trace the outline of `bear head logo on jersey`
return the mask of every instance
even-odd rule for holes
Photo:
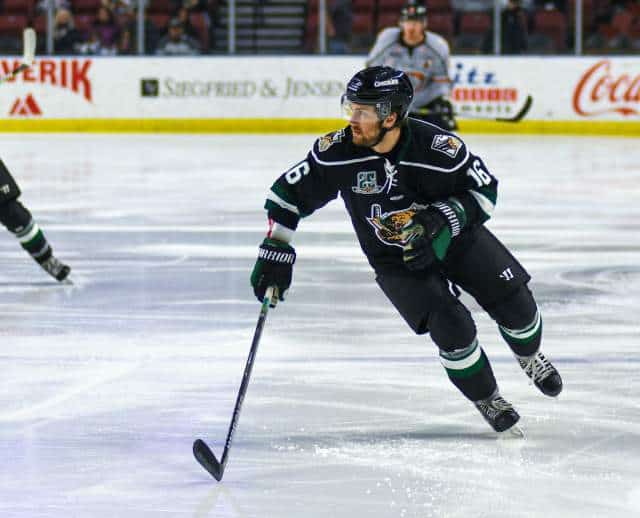
[[[403,247],[407,245],[415,236],[412,232],[408,232],[406,228],[411,221],[413,216],[420,210],[424,210],[427,206],[416,203],[412,203],[410,207],[396,211],[386,213],[382,213],[382,207],[378,204],[371,205],[371,216],[366,220],[375,228],[375,233],[379,240],[388,245]]]

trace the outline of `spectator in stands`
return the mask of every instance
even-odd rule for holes
[[[117,53],[117,46],[120,36],[120,29],[117,24],[113,12],[104,6],[98,8],[97,19],[92,29],[92,35],[91,40],[98,43],[98,51],[93,53],[104,55],[113,55]]]
[[[119,54],[137,54],[137,45],[138,23],[136,10],[130,10],[121,14],[118,19],[118,23],[120,28],[120,39],[118,44]],[[160,33],[158,29],[149,18],[148,11],[144,11],[144,54],[155,54],[160,37]]]
[[[168,31],[167,35],[160,40],[156,54],[167,56],[179,56],[196,55],[200,53],[198,45],[195,41],[184,33],[183,27],[181,21],[174,17],[169,23]]]
[[[326,17],[327,25],[327,34],[328,38],[327,42],[328,48],[328,52],[332,54],[345,54],[349,52],[349,41],[351,33],[352,23],[352,13],[351,0],[334,0],[328,7],[328,16]]]
[[[82,35],[75,27],[72,15],[70,11],[66,9],[59,9],[55,15],[54,26],[54,49],[56,54],[69,55],[77,53],[78,46],[83,40]]]
[[[189,9],[183,6],[179,8],[177,12],[176,17],[182,24],[184,34],[193,39],[197,41],[200,37],[198,32],[192,24],[190,20],[190,13]]]
[[[502,27],[502,54],[520,54],[527,50],[527,17],[526,13],[522,7],[520,0],[508,0],[507,4],[501,15]]]

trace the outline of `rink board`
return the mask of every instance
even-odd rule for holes
[[[363,64],[363,57],[256,57],[160,58],[101,58],[81,57],[43,58],[13,82],[5,83],[0,90],[1,131],[200,132],[240,132],[267,133],[328,131],[345,124],[339,117],[339,100],[347,81]],[[461,130],[474,132],[603,134],[640,135],[640,58],[619,57],[508,57],[503,58],[467,56],[451,59],[450,72],[454,86],[452,98],[461,121]],[[528,95],[534,99],[531,109],[523,122],[501,123],[482,118],[510,117],[522,107]],[[15,67],[15,59],[0,59],[3,74]]]

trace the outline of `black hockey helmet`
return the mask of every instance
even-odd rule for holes
[[[424,24],[426,24],[426,20],[427,12],[426,6],[418,0],[408,0],[401,10],[400,21],[401,22],[412,20],[420,21]]]
[[[407,116],[414,94],[413,86],[408,76],[402,71],[386,66],[372,66],[364,69],[355,74],[347,84],[346,92],[342,97],[343,108],[348,114],[349,107],[345,105],[354,103],[374,106],[378,119],[382,121],[394,111],[398,115],[396,125],[400,124]]]

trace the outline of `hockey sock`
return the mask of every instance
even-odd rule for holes
[[[32,218],[28,225],[23,229],[15,232],[15,234],[23,248],[32,256],[34,260],[41,264],[47,260],[52,256],[52,250],[46,238],[36,222]]]
[[[440,360],[453,384],[471,401],[479,401],[492,395],[497,388],[497,384],[489,360],[475,337],[473,341],[468,347],[448,351],[440,350]]]
[[[542,331],[542,321],[540,313],[537,309],[534,318],[528,325],[518,329],[510,329],[502,325],[498,325],[501,334],[515,355],[522,357],[530,356],[536,353],[540,346]]]
[[[51,257],[52,252],[47,240],[37,224],[33,219],[31,214],[19,201],[14,199],[0,205],[0,222],[11,232],[16,236],[22,246],[40,265]]]

